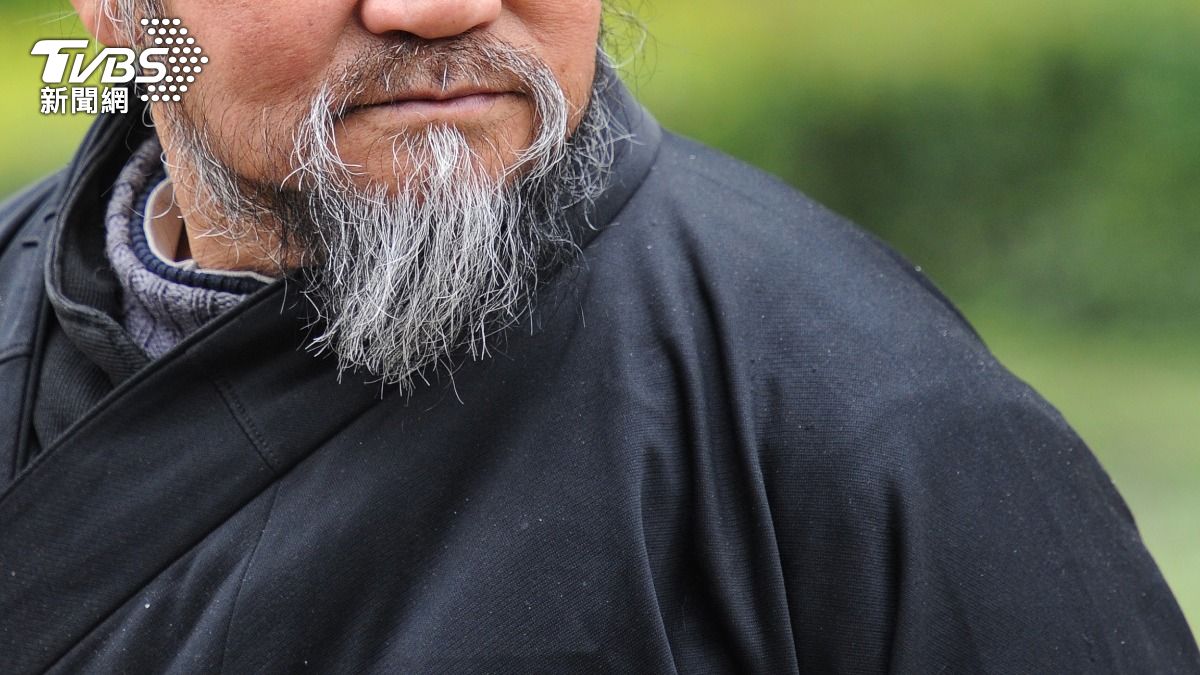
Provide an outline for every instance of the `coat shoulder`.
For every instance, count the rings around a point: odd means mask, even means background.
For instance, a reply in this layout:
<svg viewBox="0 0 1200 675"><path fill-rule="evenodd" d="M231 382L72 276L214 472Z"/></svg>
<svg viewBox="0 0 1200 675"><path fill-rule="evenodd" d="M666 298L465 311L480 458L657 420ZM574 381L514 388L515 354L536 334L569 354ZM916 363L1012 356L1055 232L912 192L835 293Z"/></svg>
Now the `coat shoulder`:
<svg viewBox="0 0 1200 675"><path fill-rule="evenodd" d="M707 146L667 132L647 181L615 221L614 234L649 245L658 263L683 272L702 267L705 279L743 294L743 301L754 296L747 284L775 286L822 294L828 301L858 311L863 304L873 304L890 299L902 304L910 319L914 313L951 320L977 338L960 311L916 265L868 231L772 175ZM687 265L671 265L667 255L686 261Z"/></svg>
<svg viewBox="0 0 1200 675"><path fill-rule="evenodd" d="M1151 667L1168 673L1196 667L1198 657L1185 621L1141 539L1128 509L1091 451L1051 405L999 363L961 313L917 268L874 236L775 178L695 142L667 135L646 186L620 217L628 243L621 247L624 279L641 273L653 280L654 321L685 317L669 335L695 343L697 382L718 382L711 399L724 401L728 418L738 420L745 457L758 466L786 576L805 580L813 592L793 609L793 622L805 635L879 633L895 670L919 673L952 664L954 670L1002 670L1055 663L1066 667L1090 660L1123 670ZM847 582L847 569L874 569ZM802 652L822 654L819 638ZM887 608L874 616L866 607Z"/></svg>
<svg viewBox="0 0 1200 675"><path fill-rule="evenodd" d="M668 133L646 182L588 251L594 281L609 296L647 296L653 322L688 309L684 315L714 329L729 363L744 364L764 381L785 379L785 389L794 389L802 373L805 380L822 379L832 384L874 381L904 387L947 380L969 371L1000 369L981 339L954 304L917 267L872 234L775 177L713 149Z"/></svg>

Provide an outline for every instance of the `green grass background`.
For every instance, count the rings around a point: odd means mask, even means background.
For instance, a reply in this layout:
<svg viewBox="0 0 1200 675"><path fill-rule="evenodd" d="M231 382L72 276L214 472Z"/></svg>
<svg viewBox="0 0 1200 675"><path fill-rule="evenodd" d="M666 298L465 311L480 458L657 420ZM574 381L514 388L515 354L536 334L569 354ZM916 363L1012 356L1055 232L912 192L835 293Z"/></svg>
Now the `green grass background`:
<svg viewBox="0 0 1200 675"><path fill-rule="evenodd" d="M697 0L626 3L649 27L649 40L617 25L614 41L632 87L666 125L768 169L885 238L925 270L960 305L1002 361L1059 407L1101 459L1134 511L1146 541L1194 627L1200 626L1200 53L1200 5L1194 0L1060 0L1054 4L1029 0L881 0L835 3L759 0L752 4ZM12 0L0 8L0 196L63 164L89 120L38 115L39 60L28 55L34 39L78 34L79 29L61 0Z"/></svg>

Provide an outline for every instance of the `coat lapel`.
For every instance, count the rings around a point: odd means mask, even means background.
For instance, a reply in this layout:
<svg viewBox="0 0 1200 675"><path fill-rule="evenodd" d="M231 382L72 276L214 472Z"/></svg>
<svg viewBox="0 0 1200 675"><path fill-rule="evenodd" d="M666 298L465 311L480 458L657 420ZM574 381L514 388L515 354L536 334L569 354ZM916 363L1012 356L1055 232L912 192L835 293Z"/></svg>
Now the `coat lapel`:
<svg viewBox="0 0 1200 675"><path fill-rule="evenodd" d="M117 389L31 464L0 498L0 652L7 667L19 672L45 669L115 609L309 453L379 400L379 388L348 381L340 385L329 362L299 350L303 325L280 282L191 337L159 364L145 369Z"/></svg>

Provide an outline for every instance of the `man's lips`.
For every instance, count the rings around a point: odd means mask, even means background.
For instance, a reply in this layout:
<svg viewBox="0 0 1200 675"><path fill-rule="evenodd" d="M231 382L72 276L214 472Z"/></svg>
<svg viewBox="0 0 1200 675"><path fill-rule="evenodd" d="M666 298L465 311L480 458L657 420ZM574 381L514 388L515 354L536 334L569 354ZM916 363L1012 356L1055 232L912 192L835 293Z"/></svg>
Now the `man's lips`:
<svg viewBox="0 0 1200 675"><path fill-rule="evenodd" d="M369 112L377 114L431 118L465 117L483 113L507 98L517 96L515 92L499 90L479 89L464 89L444 92L436 90L408 92L403 95L355 106L350 113Z"/></svg>

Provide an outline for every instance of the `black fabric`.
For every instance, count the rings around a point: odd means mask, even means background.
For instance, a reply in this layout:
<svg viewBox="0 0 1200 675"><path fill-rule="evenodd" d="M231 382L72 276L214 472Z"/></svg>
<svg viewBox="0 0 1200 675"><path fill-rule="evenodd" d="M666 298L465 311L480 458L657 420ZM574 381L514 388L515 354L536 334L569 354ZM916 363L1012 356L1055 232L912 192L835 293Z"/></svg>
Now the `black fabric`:
<svg viewBox="0 0 1200 675"><path fill-rule="evenodd" d="M44 345L44 354L34 397L33 417L34 445L27 452L27 456L36 456L41 449L49 445L113 389L113 384L105 371L84 355L57 322L51 322L47 329Z"/></svg>
<svg viewBox="0 0 1200 675"><path fill-rule="evenodd" d="M76 348L75 352L64 350L55 353L62 359L47 362L50 374L43 377L70 378L60 372L84 367L81 358L102 369L114 387L148 363L148 358L121 327L121 288L105 252L105 214L107 210L109 190L130 154L152 131L130 121L106 119L93 127L67 179L56 226L45 234L48 241L45 274L45 291L58 326ZM87 408L87 403L76 403L73 408Z"/></svg>
<svg viewBox="0 0 1200 675"><path fill-rule="evenodd" d="M471 362L406 399L355 376L339 382L331 362L304 353L305 304L280 283L264 289L120 384L22 472L0 497L0 657L9 672L986 672L1200 672L1196 643L1119 496L1093 456L1049 405L999 365L964 321L919 273L869 236L767 176L688 141L663 133L628 100L634 131L577 266L545 287L532 326L512 331L494 358ZM11 244L0 257L3 289L27 281ZM37 323L24 314L18 342L28 344Z"/></svg>
<svg viewBox="0 0 1200 675"><path fill-rule="evenodd" d="M50 217L71 225L40 230L41 250L46 250L43 280L49 310L39 340L33 380L26 387L32 434L16 455L21 458L13 473L47 446L122 381L147 363L147 358L120 326L121 289L105 253L104 216L111 184L140 137L145 137L147 130L107 121L92 128L75 163L64 175Z"/></svg>
<svg viewBox="0 0 1200 675"><path fill-rule="evenodd" d="M28 376L33 363L41 360L42 349L38 337L50 320L51 312L42 292L40 275L43 244L40 234L54 215L54 195L62 189L61 176L55 175L32 187L0 206L0 475L5 485L27 461L29 453L35 451L37 443L33 437L32 410L35 391L35 379Z"/></svg>

